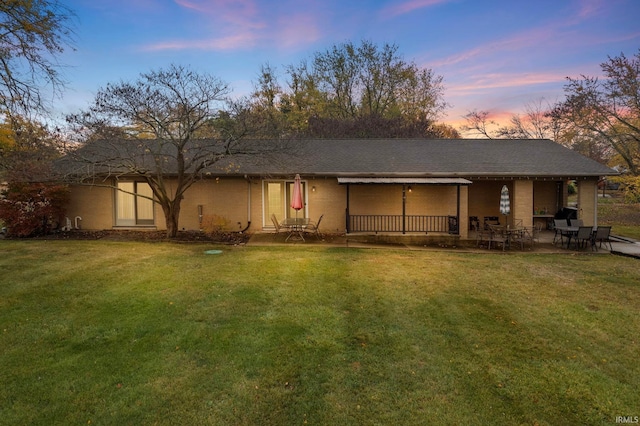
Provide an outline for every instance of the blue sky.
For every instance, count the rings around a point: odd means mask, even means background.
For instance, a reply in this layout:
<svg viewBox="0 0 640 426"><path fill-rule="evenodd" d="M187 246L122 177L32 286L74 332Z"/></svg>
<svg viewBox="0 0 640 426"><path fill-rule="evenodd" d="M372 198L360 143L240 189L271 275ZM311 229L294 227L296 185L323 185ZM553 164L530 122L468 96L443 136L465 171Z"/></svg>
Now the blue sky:
<svg viewBox="0 0 640 426"><path fill-rule="evenodd" d="M442 120L457 127L463 121L461 117L471 110L489 110L498 121L524 110L525 105L543 98L550 102L562 100L565 77L600 76L599 64L621 53L631 57L640 49L640 0L626 0L338 0L62 0L77 16L75 51L66 52L61 59L68 86L55 111L61 115L86 109L98 89L110 82L136 79L141 73L175 63L210 73L229 83L235 96L249 94L262 64L268 63L283 74L285 68L341 42L370 40L378 44L396 43L403 58L444 77L445 99L451 106Z"/></svg>

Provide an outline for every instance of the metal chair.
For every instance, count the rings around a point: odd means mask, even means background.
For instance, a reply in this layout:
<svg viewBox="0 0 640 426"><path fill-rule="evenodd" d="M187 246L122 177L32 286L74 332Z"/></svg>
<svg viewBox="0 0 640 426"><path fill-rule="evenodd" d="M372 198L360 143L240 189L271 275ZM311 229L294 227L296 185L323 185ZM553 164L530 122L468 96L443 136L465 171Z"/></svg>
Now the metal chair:
<svg viewBox="0 0 640 426"><path fill-rule="evenodd" d="M503 233L501 229L493 225L489 225L489 231L488 248L490 251L492 243L502 244L502 248L504 252L508 241L508 237Z"/></svg>
<svg viewBox="0 0 640 426"><path fill-rule="evenodd" d="M582 219L570 219L569 222L570 222L570 226L575 227L585 226Z"/></svg>
<svg viewBox="0 0 640 426"><path fill-rule="evenodd" d="M276 239L279 233L287 231L280 225L274 213L271 215L271 219L275 228L274 239Z"/></svg>
<svg viewBox="0 0 640 426"><path fill-rule="evenodd" d="M323 218L324 215L321 215L316 223L311 222L307 225L305 226L304 231L306 233L310 233L315 235L317 239L321 239L323 237L322 236L319 232L319 227Z"/></svg>
<svg viewBox="0 0 640 426"><path fill-rule="evenodd" d="M499 218L498 216L486 216L485 215L483 225L484 223L484 228L485 230L489 230L489 226L498 226L500 225Z"/></svg>
<svg viewBox="0 0 640 426"><path fill-rule="evenodd" d="M543 224L539 223L532 227L524 227L521 233L516 234L515 241L520 243L523 250L525 246L527 244L531 245L530 246L532 250L536 243L539 243L539 237Z"/></svg>
<svg viewBox="0 0 640 426"><path fill-rule="evenodd" d="M598 226L593 237L593 242L592 240L593 247L597 250L596 244L598 243L602 249L602 243L609 244L609 250L612 251L612 246L610 238L611 226Z"/></svg>
<svg viewBox="0 0 640 426"><path fill-rule="evenodd" d="M487 229L486 231L482 225L481 227L479 221L476 216L474 221L473 219L470 223L472 231L474 231L476 236L476 246L478 247L482 245L486 242L488 243L490 237L490 233Z"/></svg>
<svg viewBox="0 0 640 426"><path fill-rule="evenodd" d="M575 240L575 249L586 247L587 243L592 244L593 232L593 228L588 226L580 226L578 231L574 238Z"/></svg>
<svg viewBox="0 0 640 426"><path fill-rule="evenodd" d="M554 225L555 233L553 241L554 246L555 245L557 240L559 239L561 245L562 245L563 235L560 229L560 228L569 226L568 225L568 220L566 219L554 219Z"/></svg>

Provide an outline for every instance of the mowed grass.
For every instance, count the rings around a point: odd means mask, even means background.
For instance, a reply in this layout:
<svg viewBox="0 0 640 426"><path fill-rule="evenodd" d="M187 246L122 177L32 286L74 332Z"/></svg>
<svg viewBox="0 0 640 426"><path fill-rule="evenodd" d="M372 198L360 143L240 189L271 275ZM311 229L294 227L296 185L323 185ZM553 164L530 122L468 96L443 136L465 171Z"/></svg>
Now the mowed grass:
<svg viewBox="0 0 640 426"><path fill-rule="evenodd" d="M203 254L213 247L194 244L64 241L0 241L0 424L75 424L242 425L494 424L499 425L615 424L616 416L640 416L640 343L640 262L634 259L601 254L482 254L384 249L356 249L294 246L282 247L222 247L222 255Z"/></svg>
<svg viewBox="0 0 640 426"><path fill-rule="evenodd" d="M604 198L600 197L598 200L598 208L599 222L603 225L611 225L613 234L631 238L640 241L640 204L636 203L630 204L623 202L621 194L614 192L615 196L610 198Z"/></svg>

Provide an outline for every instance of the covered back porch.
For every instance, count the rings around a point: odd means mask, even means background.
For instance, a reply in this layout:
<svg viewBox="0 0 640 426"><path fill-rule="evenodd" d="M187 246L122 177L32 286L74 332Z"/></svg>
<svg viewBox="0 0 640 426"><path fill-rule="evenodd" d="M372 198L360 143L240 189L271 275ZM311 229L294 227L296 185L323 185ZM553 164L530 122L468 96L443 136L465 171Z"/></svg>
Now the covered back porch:
<svg viewBox="0 0 640 426"><path fill-rule="evenodd" d="M467 187L472 181L460 178L362 178L342 177L337 179L340 185L346 185L346 220L345 227L348 234L362 233L385 234L416 234L439 233L467 237L466 227L461 227L461 218L466 217L467 207ZM460 235L463 230L464 236Z"/></svg>
<svg viewBox="0 0 640 426"><path fill-rule="evenodd" d="M586 225L597 226L597 178L575 177L530 177L506 179L502 178L488 178L472 178L473 184L469 190L468 199L469 210L468 227L473 228L473 223L483 227L485 219L492 218L497 219L501 225L533 227L539 225L546 229L551 229L553 225L553 220L555 216L569 207L569 201L568 182L574 182L577 193L577 200L576 205L571 205L578 219L582 219ZM499 213L500 192L503 185L508 186L510 201L510 214L506 216Z"/></svg>
<svg viewBox="0 0 640 426"><path fill-rule="evenodd" d="M567 181L576 181L578 199L576 211L578 218L588 225L597 226L597 178L557 177L517 178L371 178L339 177L338 182L346 187L346 202L345 227L347 234L365 233L398 235L435 234L455 236L461 239L474 238L470 233L474 224L483 226L485 218L495 218L503 225L532 227L538 224L552 226L554 214L568 206ZM503 185L509 187L511 211L507 217L499 213L500 192Z"/></svg>

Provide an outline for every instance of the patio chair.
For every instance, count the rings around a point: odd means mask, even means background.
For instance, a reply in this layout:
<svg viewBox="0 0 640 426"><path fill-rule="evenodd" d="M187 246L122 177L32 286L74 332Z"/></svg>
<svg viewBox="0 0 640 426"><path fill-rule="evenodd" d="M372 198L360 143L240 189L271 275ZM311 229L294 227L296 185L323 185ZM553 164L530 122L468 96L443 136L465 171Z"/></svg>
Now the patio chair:
<svg viewBox="0 0 640 426"><path fill-rule="evenodd" d="M535 226L531 228L532 234L531 232L532 248L535 243L539 243L540 241L540 235L544 226L544 224L543 223L539 223L535 225Z"/></svg>
<svg viewBox="0 0 640 426"><path fill-rule="evenodd" d="M592 245L593 228L589 226L580 226L578 231L574 238L575 240L575 249L586 247L587 244Z"/></svg>
<svg viewBox="0 0 640 426"><path fill-rule="evenodd" d="M560 228L569 226L568 225L568 220L566 219L554 219L554 225L555 233L553 241L554 246L555 245L557 240L559 239L561 246L562 244L563 235L562 233L560 229Z"/></svg>
<svg viewBox="0 0 640 426"><path fill-rule="evenodd" d="M469 219L469 229L473 231L478 231L480 224L479 220L477 216L470 216Z"/></svg>
<svg viewBox="0 0 640 426"><path fill-rule="evenodd" d="M494 225L498 226L500 225L499 218L496 216L485 216L483 222L485 230L489 230L489 226Z"/></svg>
<svg viewBox="0 0 640 426"><path fill-rule="evenodd" d="M281 226L276 217L275 214L271 214L271 219L275 228L274 239L276 239L278 235L279 234L285 232L286 230Z"/></svg>
<svg viewBox="0 0 640 426"><path fill-rule="evenodd" d="M610 251L612 250L612 246L610 236L611 226L598 226L595 232L592 243L594 248L598 250L596 245L598 242L601 248L603 243L607 244L608 242Z"/></svg>
<svg viewBox="0 0 640 426"><path fill-rule="evenodd" d="M528 244L532 250L534 248L535 244L539 242L539 236L542 229L542 223L539 223L532 227L524 227L521 232L515 234L513 240L515 242L520 244L522 250Z"/></svg>
<svg viewBox="0 0 640 426"><path fill-rule="evenodd" d="M492 243L501 244L504 252L508 241L508 237L498 228L492 225L489 225L489 231L488 248L490 251Z"/></svg>
<svg viewBox="0 0 640 426"><path fill-rule="evenodd" d="M582 219L570 219L569 222L570 222L570 226L575 227L585 226Z"/></svg>
<svg viewBox="0 0 640 426"><path fill-rule="evenodd" d="M319 231L319 227L323 218L324 215L321 215L316 223L310 222L309 223L309 224L305 226L304 231L306 233L310 233L315 235L317 239L321 240L322 236L322 235Z"/></svg>
<svg viewBox="0 0 640 426"><path fill-rule="evenodd" d="M508 238L510 238L509 244L513 247L519 245L521 250L524 250L525 244L528 240L527 235L527 228L520 226L522 227L512 229L512 230L508 231Z"/></svg>
<svg viewBox="0 0 640 426"><path fill-rule="evenodd" d="M490 232L482 227L476 217L475 221L470 222L471 228L475 233L476 239L476 247L482 246L489 241L490 237Z"/></svg>

